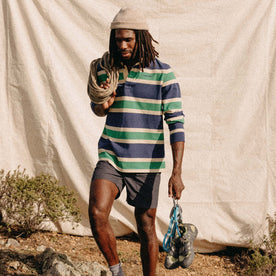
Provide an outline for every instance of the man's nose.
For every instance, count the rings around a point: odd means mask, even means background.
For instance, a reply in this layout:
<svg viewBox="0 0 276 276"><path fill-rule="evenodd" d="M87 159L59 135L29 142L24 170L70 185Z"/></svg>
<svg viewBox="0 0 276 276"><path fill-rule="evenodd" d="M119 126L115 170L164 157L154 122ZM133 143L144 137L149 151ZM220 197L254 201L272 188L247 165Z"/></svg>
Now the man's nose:
<svg viewBox="0 0 276 276"><path fill-rule="evenodd" d="M127 48L127 44L126 41L122 41L120 45L120 49L126 49Z"/></svg>

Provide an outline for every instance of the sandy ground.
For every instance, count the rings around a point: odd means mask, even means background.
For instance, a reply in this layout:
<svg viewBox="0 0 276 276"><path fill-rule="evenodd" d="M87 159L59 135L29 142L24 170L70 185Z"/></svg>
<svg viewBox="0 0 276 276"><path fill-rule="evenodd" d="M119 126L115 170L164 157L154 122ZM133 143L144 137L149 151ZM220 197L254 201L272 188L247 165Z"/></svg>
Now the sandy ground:
<svg viewBox="0 0 276 276"><path fill-rule="evenodd" d="M16 238L20 245L19 247L15 247L11 246L7 248L4 244L9 237L3 233L0 233L0 271L6 271L6 274L0 274L1 275L22 275L18 271L13 274L8 274L9 270L9 264L13 261L12 258L26 259L26 264L32 260L32 257L39 253L37 250L39 246L51 247L57 252L63 253L70 257L73 261L96 261L106 266L107 264L97 246L95 240L91 237L82 237L50 232L37 232L27 238L19 237ZM167 270L164 266L164 262L166 253L160 249L157 275L175 276L192 275L210 275L214 276L229 275L240 275L241 269L235 262L235 258L239 252L233 248L229 248L225 251L216 253L217 254L201 254L197 253L193 263L188 269L179 268L172 270ZM117 248L126 276L137 276L142 275L142 270L139 250L140 246L136 236L133 235L117 239ZM35 268L35 263L31 265ZM16 252L21 254L13 254Z"/></svg>

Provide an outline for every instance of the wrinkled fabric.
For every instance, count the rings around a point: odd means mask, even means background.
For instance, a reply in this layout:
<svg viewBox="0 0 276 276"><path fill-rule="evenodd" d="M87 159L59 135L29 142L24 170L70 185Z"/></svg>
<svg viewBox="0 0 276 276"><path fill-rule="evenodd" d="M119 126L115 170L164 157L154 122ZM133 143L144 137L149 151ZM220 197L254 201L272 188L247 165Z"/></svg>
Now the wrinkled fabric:
<svg viewBox="0 0 276 276"><path fill-rule="evenodd" d="M150 31L159 44L155 47L160 53L160 59L171 66L180 84L182 96L182 107L185 114L185 128L186 138L183 165L183 181L186 188L179 203L183 210L184 222L196 225L199 232L194 246L202 252L218 251L227 245L238 246L248 246L251 239L255 243L267 230L266 215L276 212L276 134L276 94L276 0L253 0L237 1L204 0L194 1L142 0L131 2L132 6L141 8L147 15ZM73 231L70 223L44 224L46 229L81 235L91 235L87 213L90 179L97 160L97 142L102 132L105 119L96 117L91 111L86 89L90 62L108 49L110 24L116 13L130 1L40 0L2 0L0 6L1 35L0 44L1 65L0 78L1 125L0 132L0 169L13 170L19 165L32 175L44 172L54 175L63 184L77 192L83 219L79 226ZM167 195L167 185L172 166L169 132L165 133L166 169L162 176L156 225L160 245L167 230L172 201ZM110 221L116 235L120 236L137 230L132 207L126 205L124 192L112 209Z"/></svg>

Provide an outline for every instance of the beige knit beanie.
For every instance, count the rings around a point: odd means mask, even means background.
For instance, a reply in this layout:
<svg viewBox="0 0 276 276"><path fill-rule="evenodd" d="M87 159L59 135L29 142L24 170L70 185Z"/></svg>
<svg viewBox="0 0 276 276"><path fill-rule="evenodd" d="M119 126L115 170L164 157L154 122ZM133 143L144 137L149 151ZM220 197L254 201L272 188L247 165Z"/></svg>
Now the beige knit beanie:
<svg viewBox="0 0 276 276"><path fill-rule="evenodd" d="M121 8L114 18L111 24L111 29L123 29L144 30L149 30L148 25L146 21L146 19L141 11L137 9L129 8Z"/></svg>

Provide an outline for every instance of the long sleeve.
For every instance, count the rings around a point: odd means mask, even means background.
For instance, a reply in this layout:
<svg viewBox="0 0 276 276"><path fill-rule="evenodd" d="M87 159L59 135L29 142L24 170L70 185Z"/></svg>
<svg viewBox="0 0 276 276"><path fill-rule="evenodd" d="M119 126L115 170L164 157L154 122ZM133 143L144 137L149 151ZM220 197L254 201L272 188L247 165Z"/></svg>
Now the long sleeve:
<svg viewBox="0 0 276 276"><path fill-rule="evenodd" d="M173 72L168 73L164 75L163 79L162 94L162 107L165 120L169 128L170 134L170 144L181 141L185 141L184 124L184 115L182 110L182 106L180 89L179 85L176 80Z"/></svg>

